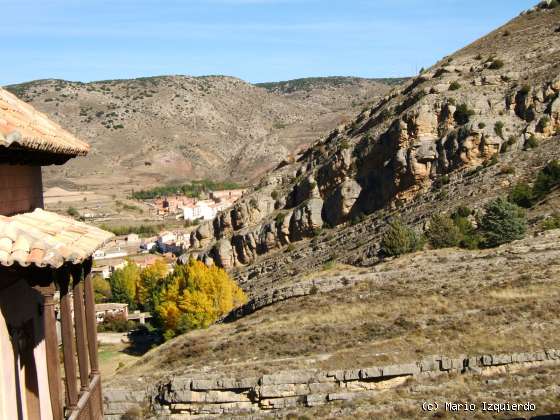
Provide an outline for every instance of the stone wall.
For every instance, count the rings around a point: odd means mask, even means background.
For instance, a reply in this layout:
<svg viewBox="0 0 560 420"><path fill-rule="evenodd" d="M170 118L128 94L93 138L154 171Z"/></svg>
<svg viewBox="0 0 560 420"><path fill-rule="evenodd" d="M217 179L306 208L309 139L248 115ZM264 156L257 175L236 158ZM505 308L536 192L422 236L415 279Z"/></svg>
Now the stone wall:
<svg viewBox="0 0 560 420"><path fill-rule="evenodd" d="M286 371L255 377L233 378L224 376L186 377L174 377L142 390L104 389L104 406L106 418L110 420L120 419L123 414L137 413L147 409L151 415L159 419L190 418L209 418L227 414L264 414L280 409L295 407L308 407L326 404L336 401L366 398L381 390L395 387L414 377L442 375L453 372L460 374L494 372L498 369L506 369L510 366L527 367L543 365L560 364L560 350L551 349L542 351L507 354L465 355L450 357L440 355L427 357L416 362L333 371L305 370Z"/></svg>

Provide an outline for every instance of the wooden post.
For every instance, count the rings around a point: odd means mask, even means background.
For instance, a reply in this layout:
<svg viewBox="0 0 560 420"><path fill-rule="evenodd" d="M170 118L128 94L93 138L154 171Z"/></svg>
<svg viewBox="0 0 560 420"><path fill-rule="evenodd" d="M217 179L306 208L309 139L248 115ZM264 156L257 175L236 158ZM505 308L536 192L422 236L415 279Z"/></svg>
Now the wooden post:
<svg viewBox="0 0 560 420"><path fill-rule="evenodd" d="M35 287L44 296L43 307L43 318L45 339L47 370L49 387L49 391L51 399L52 414L54 420L63 420L63 396L61 386L61 379L59 357L58 340L56 326L55 306L53 298L55 291L54 283L50 283L47 287Z"/></svg>
<svg viewBox="0 0 560 420"><path fill-rule="evenodd" d="M71 302L71 297L69 293L70 273L67 267L62 267L59 271L61 322L63 353L67 400L69 412L77 409L78 396L74 341Z"/></svg>
<svg viewBox="0 0 560 420"><path fill-rule="evenodd" d="M83 284L82 280L83 276L82 264L72 267L73 287L74 317L74 322L76 333L77 350L80 379L81 392L87 391L89 384L89 369L88 354L86 332L86 324L84 302Z"/></svg>
<svg viewBox="0 0 560 420"><path fill-rule="evenodd" d="M84 282L85 296L85 311L87 331L89 355L91 370L91 374L95 375L99 374L98 355L97 330L97 325L95 309L95 301L94 296L93 281L91 272L92 260L90 259L83 263L85 280Z"/></svg>

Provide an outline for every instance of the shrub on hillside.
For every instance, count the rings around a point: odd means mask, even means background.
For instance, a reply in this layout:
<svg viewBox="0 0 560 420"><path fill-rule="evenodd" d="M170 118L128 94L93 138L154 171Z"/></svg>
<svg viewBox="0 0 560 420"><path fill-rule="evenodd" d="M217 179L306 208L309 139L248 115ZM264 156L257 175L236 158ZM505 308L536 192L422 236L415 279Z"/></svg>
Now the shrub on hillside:
<svg viewBox="0 0 560 420"><path fill-rule="evenodd" d="M384 256L388 257L397 256L422 249L424 244L424 238L398 219L390 223L389 228L383 237L380 246L380 253Z"/></svg>
<svg viewBox="0 0 560 420"><path fill-rule="evenodd" d="M532 189L526 182L522 182L515 185L508 196L508 200L512 203L524 208L530 208L532 204L533 196Z"/></svg>
<svg viewBox="0 0 560 420"><path fill-rule="evenodd" d="M492 201L485 206L485 215L480 219L479 227L483 235L485 247L493 247L516 240L524 238L527 228L527 224L524 210L518 206L502 198L499 198Z"/></svg>
<svg viewBox="0 0 560 420"><path fill-rule="evenodd" d="M493 59L488 68L494 70L500 69L504 66L504 62L502 60L498 59Z"/></svg>
<svg viewBox="0 0 560 420"><path fill-rule="evenodd" d="M552 215L544 220L541 224L542 231L543 230L545 230L560 229L560 213L557 212Z"/></svg>
<svg viewBox="0 0 560 420"><path fill-rule="evenodd" d="M458 105L455 112L453 116L455 120L458 124L463 125L468 123L470 119L470 117L474 115L474 111L468 108L468 105L467 105L463 103L463 104Z"/></svg>
<svg viewBox="0 0 560 420"><path fill-rule="evenodd" d="M449 89L451 91L459 90L461 87L460 83L458 81L454 81L450 84Z"/></svg>
<svg viewBox="0 0 560 420"><path fill-rule="evenodd" d="M532 149L537 147L538 146L538 142L534 134L531 134L529 138L526 141L524 145L524 150Z"/></svg>
<svg viewBox="0 0 560 420"><path fill-rule="evenodd" d="M555 160L548 163L539 173L533 187L533 195L534 199L538 201L543 198L554 188L560 185L560 161Z"/></svg>
<svg viewBox="0 0 560 420"><path fill-rule="evenodd" d="M432 247L437 248L445 248L458 246L461 239L461 232L454 222L449 216L443 215L434 215L431 219L426 234L428 240Z"/></svg>

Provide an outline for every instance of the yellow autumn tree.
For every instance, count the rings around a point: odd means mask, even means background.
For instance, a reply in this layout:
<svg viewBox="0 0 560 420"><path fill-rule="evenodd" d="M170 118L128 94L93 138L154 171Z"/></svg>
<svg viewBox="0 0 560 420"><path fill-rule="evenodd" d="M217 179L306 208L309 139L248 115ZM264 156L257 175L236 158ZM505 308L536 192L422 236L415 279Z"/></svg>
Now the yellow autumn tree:
<svg viewBox="0 0 560 420"><path fill-rule="evenodd" d="M153 311L153 296L154 292L160 283L163 282L168 272L167 263L162 259L158 259L154 264L145 268L140 272L136 289L136 299L137 305L147 311Z"/></svg>
<svg viewBox="0 0 560 420"><path fill-rule="evenodd" d="M198 328L205 328L234 309L247 301L246 296L242 290L229 276L223 269L214 266L209 268L201 262L192 260L187 265L177 266L172 275L166 280L166 284L162 287L154 298L155 313L165 331L164 336L168 339L179 333Z"/></svg>

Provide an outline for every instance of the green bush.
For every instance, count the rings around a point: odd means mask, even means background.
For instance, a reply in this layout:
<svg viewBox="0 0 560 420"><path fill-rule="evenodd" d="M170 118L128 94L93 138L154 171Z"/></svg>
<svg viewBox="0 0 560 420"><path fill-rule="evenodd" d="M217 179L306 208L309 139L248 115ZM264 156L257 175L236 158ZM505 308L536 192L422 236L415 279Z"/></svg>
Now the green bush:
<svg viewBox="0 0 560 420"><path fill-rule="evenodd" d="M494 126L494 132L501 138L503 138L504 135L503 134L504 123L501 121L497 121Z"/></svg>
<svg viewBox="0 0 560 420"><path fill-rule="evenodd" d="M481 122L478 124L478 128L480 129L484 129L486 126L487 125L483 122Z"/></svg>
<svg viewBox="0 0 560 420"><path fill-rule="evenodd" d="M67 208L67 214L70 216L75 217L79 217L80 215L77 209L71 206Z"/></svg>
<svg viewBox="0 0 560 420"><path fill-rule="evenodd" d="M545 230L560 229L560 213L557 212L552 215L544 220L541 224L542 231L543 230Z"/></svg>
<svg viewBox="0 0 560 420"><path fill-rule="evenodd" d="M390 223L389 228L383 237L380 246L380 253L385 257L397 256L408 253L417 251L422 249L424 244L424 238L398 219Z"/></svg>
<svg viewBox="0 0 560 420"><path fill-rule="evenodd" d="M434 215L431 219L426 235L428 240L432 247L437 248L441 248L456 247L461 240L461 232L450 217L443 215Z"/></svg>
<svg viewBox="0 0 560 420"><path fill-rule="evenodd" d="M518 206L502 198L499 198L492 201L485 206L485 215L480 219L479 227L483 235L485 247L493 247L516 240L524 238L527 228L527 224L524 210Z"/></svg>
<svg viewBox="0 0 560 420"><path fill-rule="evenodd" d="M460 83L458 81L454 81L450 84L449 89L451 91L459 90L461 87Z"/></svg>
<svg viewBox="0 0 560 420"><path fill-rule="evenodd" d="M102 323L98 325L98 332L110 331L113 332L127 332L134 328L135 324L131 321L128 321L126 317L122 314L117 314L113 315L109 314L103 318L104 319Z"/></svg>
<svg viewBox="0 0 560 420"><path fill-rule="evenodd" d="M543 198L554 188L560 185L560 163L557 159L548 163L539 173L533 187L533 196L535 200L539 200Z"/></svg>
<svg viewBox="0 0 560 420"><path fill-rule="evenodd" d="M500 69L504 66L504 62L502 60L498 59L493 59L489 66L489 69L495 70Z"/></svg>
<svg viewBox="0 0 560 420"><path fill-rule="evenodd" d="M550 118L549 117L545 115L539 121L537 125L537 130L540 132L544 132L544 131L548 126L550 122Z"/></svg>
<svg viewBox="0 0 560 420"><path fill-rule="evenodd" d="M524 145L524 149L526 150L535 148L538 146L538 142L534 134L531 134L531 135L526 141Z"/></svg>
<svg viewBox="0 0 560 420"><path fill-rule="evenodd" d="M468 106L464 103L459 105L456 109L453 116L456 122L461 125L467 124L470 120L470 117L474 115L474 111L468 108Z"/></svg>
<svg viewBox="0 0 560 420"><path fill-rule="evenodd" d="M524 208L530 208L532 205L533 195L531 187L526 182L520 182L514 186L509 195L508 200L512 203Z"/></svg>

